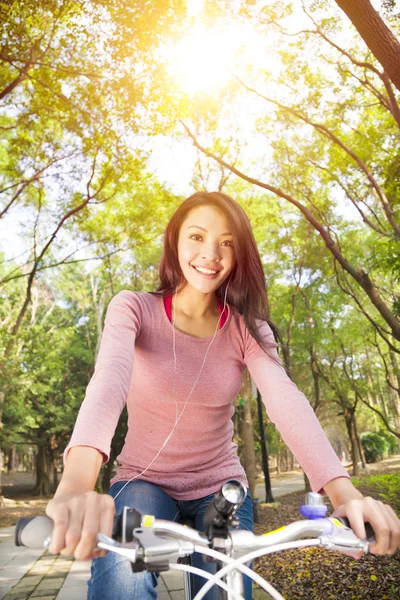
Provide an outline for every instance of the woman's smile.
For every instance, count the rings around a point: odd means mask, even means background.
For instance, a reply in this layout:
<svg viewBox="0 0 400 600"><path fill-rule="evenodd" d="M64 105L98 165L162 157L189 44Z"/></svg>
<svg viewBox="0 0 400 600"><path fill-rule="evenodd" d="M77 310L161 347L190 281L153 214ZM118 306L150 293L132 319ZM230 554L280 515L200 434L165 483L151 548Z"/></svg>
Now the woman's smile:
<svg viewBox="0 0 400 600"><path fill-rule="evenodd" d="M194 265L192 265L192 266L199 275L208 279L214 279L218 277L220 270L214 270L206 268L200 267L198 267Z"/></svg>

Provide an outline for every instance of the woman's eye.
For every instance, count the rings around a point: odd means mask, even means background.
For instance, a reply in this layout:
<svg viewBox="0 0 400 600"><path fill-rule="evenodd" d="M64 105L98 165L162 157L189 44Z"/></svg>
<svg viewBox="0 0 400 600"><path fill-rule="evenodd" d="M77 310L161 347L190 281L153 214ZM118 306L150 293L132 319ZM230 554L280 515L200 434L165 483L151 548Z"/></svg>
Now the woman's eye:
<svg viewBox="0 0 400 600"><path fill-rule="evenodd" d="M195 241L202 240L202 236L201 236L197 234L194 234L190 236L190 239L192 239ZM223 243L223 245L228 245L231 247L235 246L234 245L233 242L229 240L225 240Z"/></svg>

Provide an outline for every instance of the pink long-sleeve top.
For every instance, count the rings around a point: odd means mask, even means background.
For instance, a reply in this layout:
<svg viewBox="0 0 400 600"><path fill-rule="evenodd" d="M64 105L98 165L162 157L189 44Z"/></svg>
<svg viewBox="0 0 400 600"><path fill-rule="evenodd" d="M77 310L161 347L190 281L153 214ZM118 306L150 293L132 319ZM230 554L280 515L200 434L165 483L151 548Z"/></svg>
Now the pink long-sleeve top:
<svg viewBox="0 0 400 600"><path fill-rule="evenodd" d="M248 486L247 479L236 452L238 446L232 442L235 401L241 385L241 373L246 366L259 389L269 417L279 430L284 440L307 474L314 491L321 491L326 483L335 478L348 475L337 457L308 401L286 374L278 357L272 331L266 322L258 321L259 332L269 347L268 354L263 351L248 331L243 318L234 307L228 306L228 316L224 325L219 329L211 346L202 372L175 431L153 464L138 479L154 483L176 500L196 499L217 491L222 483L233 478ZM102 452L104 463L109 459L111 442L120 415L126 402L128 411L128 430L123 449L118 458L119 465L113 481L128 480L143 471L154 458L174 426L176 415L176 405L172 394L174 365L172 341L172 325L167 315L162 296L123 290L113 298L108 307L98 358L82 404L70 442L64 453L65 460L70 447L81 445L93 447ZM212 337L198 338L176 331L177 371L175 385L175 396L180 414L199 372Z"/></svg>

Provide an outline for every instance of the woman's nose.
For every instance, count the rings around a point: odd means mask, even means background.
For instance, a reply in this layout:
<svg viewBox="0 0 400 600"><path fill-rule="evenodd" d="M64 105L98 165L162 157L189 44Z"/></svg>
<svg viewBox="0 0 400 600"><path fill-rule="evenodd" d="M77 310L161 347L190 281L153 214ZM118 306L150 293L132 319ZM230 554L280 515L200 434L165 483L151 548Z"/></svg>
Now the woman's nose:
<svg viewBox="0 0 400 600"><path fill-rule="evenodd" d="M209 260L219 260L220 256L219 245L210 243L211 244L204 245L202 249L202 256L203 258L207 258Z"/></svg>

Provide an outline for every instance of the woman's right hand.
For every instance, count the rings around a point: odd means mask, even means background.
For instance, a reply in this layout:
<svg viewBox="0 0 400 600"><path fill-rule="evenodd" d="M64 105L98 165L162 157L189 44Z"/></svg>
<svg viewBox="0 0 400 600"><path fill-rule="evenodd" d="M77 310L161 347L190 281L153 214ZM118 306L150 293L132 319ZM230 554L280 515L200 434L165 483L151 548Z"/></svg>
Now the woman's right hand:
<svg viewBox="0 0 400 600"><path fill-rule="evenodd" d="M64 494L51 499L46 508L46 514L54 521L54 525L49 550L52 554L61 554L67 556L73 555L78 560L88 560L103 556L108 552L97 548L97 534L102 533L111 537L113 526L113 519L115 512L114 500L110 495L97 493L92 490L81 494Z"/></svg>

